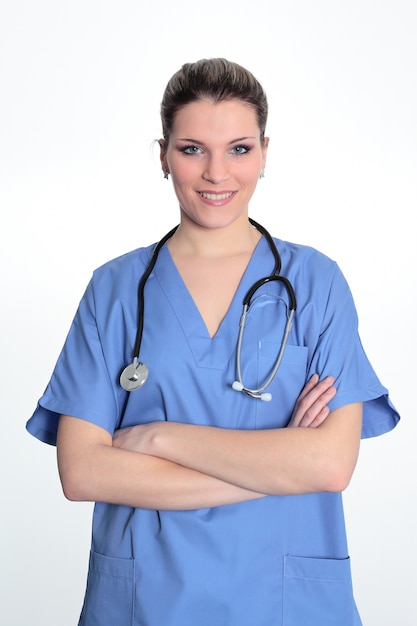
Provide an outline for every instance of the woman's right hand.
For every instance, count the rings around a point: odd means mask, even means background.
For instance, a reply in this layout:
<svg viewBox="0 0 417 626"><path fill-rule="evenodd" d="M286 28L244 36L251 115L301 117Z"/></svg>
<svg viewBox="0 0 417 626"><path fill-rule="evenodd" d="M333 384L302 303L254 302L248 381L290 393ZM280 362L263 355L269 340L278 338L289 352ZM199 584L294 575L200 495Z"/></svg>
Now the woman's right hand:
<svg viewBox="0 0 417 626"><path fill-rule="evenodd" d="M328 376L320 382L318 374L314 374L306 384L299 396L296 402L288 427L311 427L315 428L321 425L326 419L330 412L328 405L331 399L333 399L337 392L334 386L334 377Z"/></svg>

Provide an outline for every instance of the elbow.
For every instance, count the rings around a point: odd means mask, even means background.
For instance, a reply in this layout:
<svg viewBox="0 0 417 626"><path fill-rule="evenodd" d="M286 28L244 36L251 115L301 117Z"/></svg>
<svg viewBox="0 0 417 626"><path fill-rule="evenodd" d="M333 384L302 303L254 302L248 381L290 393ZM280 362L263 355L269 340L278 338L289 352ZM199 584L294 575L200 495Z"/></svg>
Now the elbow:
<svg viewBox="0 0 417 626"><path fill-rule="evenodd" d="M327 464L321 475L321 487L320 491L334 493L339 493L345 491L349 485L353 474L354 468L350 463L344 463L339 460L332 463Z"/></svg>
<svg viewBox="0 0 417 626"><path fill-rule="evenodd" d="M66 499L73 502L80 502L88 500L77 482L70 481L66 480L61 480L61 482L63 493Z"/></svg>
<svg viewBox="0 0 417 626"><path fill-rule="evenodd" d="M66 499L73 502L82 502L91 500L85 487L87 483L82 473L75 466L70 469L64 469L60 468L59 472L63 493Z"/></svg>
<svg viewBox="0 0 417 626"><path fill-rule="evenodd" d="M81 419L65 415L61 415L59 423L57 442L57 460L59 475L64 495L69 501L98 501L99 489L103 483L103 452L112 447L112 438L108 432Z"/></svg>
<svg viewBox="0 0 417 626"><path fill-rule="evenodd" d="M316 458L318 470L318 478L321 485L320 491L335 493L341 493L347 489L351 481L356 465L359 453L359 440L356 445L346 446L326 446L327 450L325 454L321 454L320 458Z"/></svg>
<svg viewBox="0 0 417 626"><path fill-rule="evenodd" d="M66 482L62 482L62 488L65 498L70 501L75 502L82 502L88 500L83 493L81 489L79 489L78 485Z"/></svg>
<svg viewBox="0 0 417 626"><path fill-rule="evenodd" d="M261 491L270 495L303 495L315 493L339 493L344 491L349 485L353 472L350 468L339 463L335 463L327 462L325 463L321 460L310 466L308 473L303 473L295 477L286 477L286 483L283 488L282 477L276 476L276 480L265 486Z"/></svg>
<svg viewBox="0 0 417 626"><path fill-rule="evenodd" d="M359 455L362 419L362 403L356 403L335 410L328 424L324 423L314 431L323 435L320 458L320 472L324 490L330 492L344 492L349 485L353 475ZM333 422L337 425L338 421L340 425L335 429L331 427Z"/></svg>
<svg viewBox="0 0 417 626"><path fill-rule="evenodd" d="M339 493L345 491L350 483L351 475L349 477L346 473L340 472L336 473L325 481L323 487L322 491L334 493Z"/></svg>

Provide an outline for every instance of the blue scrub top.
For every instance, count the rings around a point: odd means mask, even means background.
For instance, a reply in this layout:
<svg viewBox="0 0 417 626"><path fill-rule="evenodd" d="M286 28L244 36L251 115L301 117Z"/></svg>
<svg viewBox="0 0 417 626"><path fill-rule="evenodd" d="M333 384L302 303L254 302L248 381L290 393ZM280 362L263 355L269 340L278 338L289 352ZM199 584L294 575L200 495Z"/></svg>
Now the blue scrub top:
<svg viewBox="0 0 417 626"><path fill-rule="evenodd" d="M137 285L155 246L135 250L97 269L85 292L49 384L26 428L45 443L55 444L59 414L68 414L82 418L113 432L117 427L164 420L240 429L262 429L286 427L300 391L312 374L334 375L338 392L330 404L331 409L355 402L364 402L362 437L376 436L392 429L400 418L366 357L358 335L356 311L348 285L335 262L312 248L275 240L282 258L282 273L290 279L297 297L297 310L280 370L268 390L274 398L265 403L231 389L236 376L236 348L243 298L254 281L273 272L273 258L265 238L260 239L230 307L216 335L212 339L165 245L145 287L145 321L140 357L149 367L149 377L143 388L127 394L118 383L121 370L131 362L137 324ZM79 625L202 626L357 626L361 623L353 597L341 493L321 493L298 496L272 496L259 500L215 508L186 511L156 511L97 503L94 512L92 545L86 595ZM265 381L278 353L288 313L288 297L280 282L269 282L254 295L247 318L242 353L242 373L245 386L256 389Z"/></svg>

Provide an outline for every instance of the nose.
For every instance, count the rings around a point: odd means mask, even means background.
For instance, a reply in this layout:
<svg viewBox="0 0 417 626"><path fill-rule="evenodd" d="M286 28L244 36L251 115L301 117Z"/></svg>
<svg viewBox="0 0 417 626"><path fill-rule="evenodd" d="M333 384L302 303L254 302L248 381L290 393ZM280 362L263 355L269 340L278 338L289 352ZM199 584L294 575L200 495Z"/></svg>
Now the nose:
<svg viewBox="0 0 417 626"><path fill-rule="evenodd" d="M229 173L226 161L223 157L213 155L208 158L203 174L203 179L214 184L219 184L225 182L229 177Z"/></svg>

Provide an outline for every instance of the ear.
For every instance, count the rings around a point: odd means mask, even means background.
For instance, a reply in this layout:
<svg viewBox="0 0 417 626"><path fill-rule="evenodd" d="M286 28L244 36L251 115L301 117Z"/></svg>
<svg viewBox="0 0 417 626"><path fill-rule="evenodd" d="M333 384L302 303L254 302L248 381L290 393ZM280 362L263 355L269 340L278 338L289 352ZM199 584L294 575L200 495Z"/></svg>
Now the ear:
<svg viewBox="0 0 417 626"><path fill-rule="evenodd" d="M265 137L263 140L262 153L262 168L265 169L266 165L266 160L269 143L269 137Z"/></svg>
<svg viewBox="0 0 417 626"><path fill-rule="evenodd" d="M168 165L166 161L166 140L164 139L159 139L158 142L160 149L160 160L162 168L162 170L164 173L169 173L169 170Z"/></svg>

